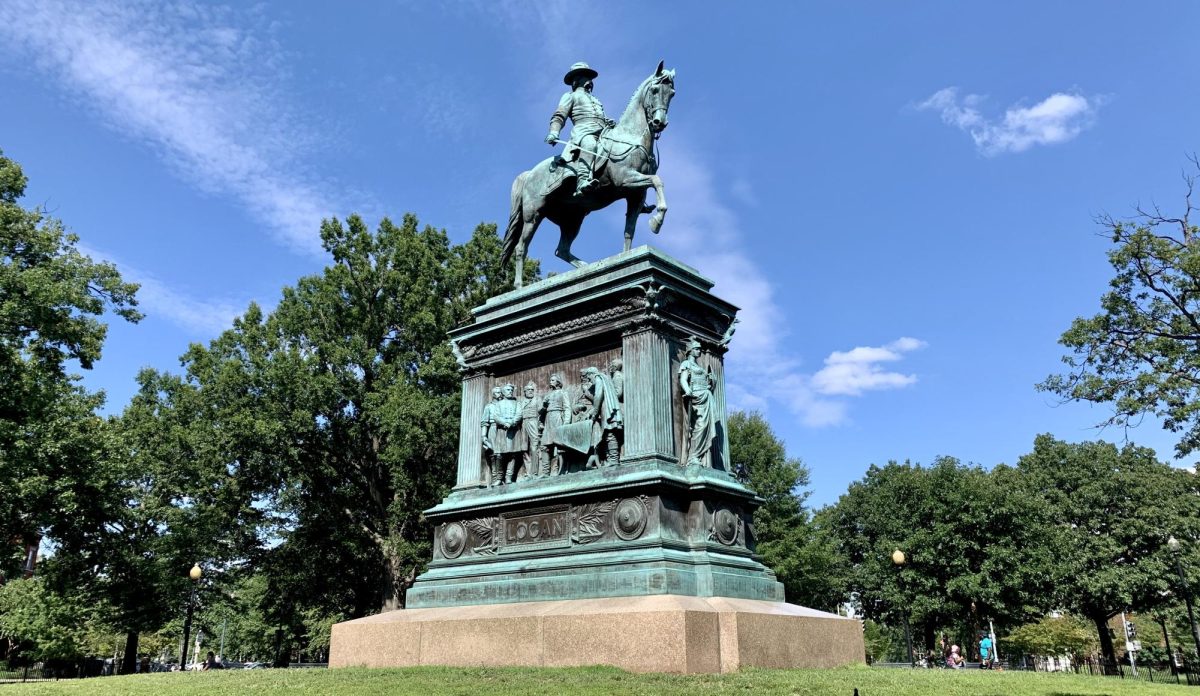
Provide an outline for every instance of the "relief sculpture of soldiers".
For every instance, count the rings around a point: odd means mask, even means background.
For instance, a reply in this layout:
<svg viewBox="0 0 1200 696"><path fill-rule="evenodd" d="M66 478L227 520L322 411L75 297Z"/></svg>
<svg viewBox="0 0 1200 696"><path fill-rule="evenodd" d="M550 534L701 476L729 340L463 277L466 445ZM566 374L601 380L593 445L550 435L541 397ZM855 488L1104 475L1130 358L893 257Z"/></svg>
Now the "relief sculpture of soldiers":
<svg viewBox="0 0 1200 696"><path fill-rule="evenodd" d="M622 407L624 383L622 361L618 358L610 362L606 371L592 365L581 370L579 386L571 390L565 389L561 373L552 373L548 378L548 388L543 396L539 396L539 387L533 380L526 384L520 402L513 397L513 384L497 385L491 389L492 401L485 405L481 417L485 460L489 470L488 485L495 488L521 480L541 478L619 464L623 441L624 419Z"/></svg>

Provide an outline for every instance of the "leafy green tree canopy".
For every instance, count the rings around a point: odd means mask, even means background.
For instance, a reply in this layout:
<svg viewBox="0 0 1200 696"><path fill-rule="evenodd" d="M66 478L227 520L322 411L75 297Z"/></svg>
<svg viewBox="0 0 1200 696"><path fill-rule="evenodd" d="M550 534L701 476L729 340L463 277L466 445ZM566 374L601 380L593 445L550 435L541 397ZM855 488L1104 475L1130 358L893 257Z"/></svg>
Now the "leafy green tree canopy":
<svg viewBox="0 0 1200 696"><path fill-rule="evenodd" d="M26 209L19 204L27 181L18 164L0 154L0 545L17 542L33 544L46 533L60 543L71 535L85 534L87 525L96 523L98 454L103 423L93 414L103 401L102 395L85 393L68 372L72 365L89 370L100 356L107 327L99 318L108 310L129 321L138 321L134 284L124 282L112 264L94 262L77 249L78 238L39 208ZM0 573L12 574L13 568L0 566ZM9 560L8 554L0 554L0 562Z"/></svg>
<svg viewBox="0 0 1200 696"><path fill-rule="evenodd" d="M783 442L775 435L767 421L758 413L733 412L729 415L728 425L731 459L737 465L745 465L751 486L766 502L755 512L754 523L758 551L783 584L788 601L804 605L832 610L843 599L840 568L830 541L814 524L803 503L809 494L803 489L809 485L809 471L800 460L788 456Z"/></svg>
<svg viewBox="0 0 1200 696"><path fill-rule="evenodd" d="M1059 341L1073 353L1063 358L1069 369L1065 374L1050 376L1038 387L1067 399L1112 405L1113 413L1102 425L1135 426L1147 413L1161 418L1165 429L1180 434L1175 453L1181 457L1200 449L1200 231L1190 217L1196 209L1191 201L1195 178L1187 176L1187 194L1180 215L1173 217L1157 209L1143 210L1132 221L1103 216L1099 221L1111 236L1113 245L1107 256L1115 272L1109 291L1102 296L1100 314L1077 318Z"/></svg>
<svg viewBox="0 0 1200 696"><path fill-rule="evenodd" d="M1014 651L1025 654L1048 657L1065 655L1082 656L1093 653L1097 645L1097 636L1093 627L1084 622L1068 615L1048 616L1034 622L1022 625L1011 631L1003 641L1010 652Z"/></svg>
<svg viewBox="0 0 1200 696"><path fill-rule="evenodd" d="M323 223L320 237L333 262L319 274L299 279L268 315L255 305L208 346L194 345L183 358L186 374L178 379L147 375L144 379L159 385L156 409L187 408L188 417L170 417L198 468L217 478L229 475L222 485L247 520L247 502L266 513L256 529L273 537L271 548L254 553L255 566L268 572L272 584L269 615L276 624L299 624L298 611L315 608L321 616L351 615L402 606L403 594L430 557L430 531L421 514L441 499L452 481L458 431L460 377L446 341L447 331L470 319L470 309L513 284L506 268L499 266L500 246L493 225L481 225L466 244L452 245L443 230L422 226L410 214L398 225L385 218L373 233L358 216ZM257 545L262 539L236 542Z"/></svg>
<svg viewBox="0 0 1200 696"><path fill-rule="evenodd" d="M1120 448L1105 442L1066 443L1046 434L1036 437L1033 452L1022 457L1017 465L1020 487L1028 496L1043 499L1050 529L1054 535L1053 606L1093 622L1105 657L1116 657L1105 625L1111 617L1124 610L1151 610L1178 598L1173 562L1165 543L1172 534L1185 542L1191 559L1197 558L1196 542L1200 539L1200 484L1195 475L1158 461L1152 449L1130 445Z"/></svg>

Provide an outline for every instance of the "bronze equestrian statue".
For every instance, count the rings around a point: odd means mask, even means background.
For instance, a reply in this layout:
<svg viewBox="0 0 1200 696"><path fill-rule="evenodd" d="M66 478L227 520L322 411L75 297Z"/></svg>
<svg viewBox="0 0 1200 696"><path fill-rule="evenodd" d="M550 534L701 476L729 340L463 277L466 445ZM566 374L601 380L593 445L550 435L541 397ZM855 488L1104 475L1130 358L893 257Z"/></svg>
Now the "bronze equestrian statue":
<svg viewBox="0 0 1200 696"><path fill-rule="evenodd" d="M600 102L591 93L596 72L585 63L576 63L563 79L572 89L563 96L553 116L546 141L552 145L559 143L559 132L569 118L573 125L563 156L549 158L517 176L512 188L512 208L504 239L503 262L515 260L515 287L522 288L524 263L528 246L542 219L548 219L560 227L560 241L554 255L578 268L585 263L570 252L584 218L590 213L624 198L627 208L623 250L630 251L638 215L653 213L649 222L652 232L658 233L668 208L661 179L656 175L658 164L654 151L654 143L668 124L669 105L674 95L675 70L665 70L661 61L654 73L640 84L621 118L615 123L605 116ZM645 205L647 189L655 188L656 205Z"/></svg>

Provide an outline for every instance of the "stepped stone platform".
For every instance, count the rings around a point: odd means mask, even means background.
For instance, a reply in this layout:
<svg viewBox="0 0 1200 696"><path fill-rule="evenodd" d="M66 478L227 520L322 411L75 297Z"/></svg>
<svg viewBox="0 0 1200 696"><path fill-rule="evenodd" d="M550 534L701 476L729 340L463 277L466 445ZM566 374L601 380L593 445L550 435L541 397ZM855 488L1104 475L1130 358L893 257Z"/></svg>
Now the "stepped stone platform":
<svg viewBox="0 0 1200 696"><path fill-rule="evenodd" d="M426 665L570 667L603 664L640 672L709 673L735 671L742 667L771 668L829 668L862 662L863 639L859 621L780 602L715 597L649 596L517 603L399 610L334 625L329 667L397 667Z"/></svg>

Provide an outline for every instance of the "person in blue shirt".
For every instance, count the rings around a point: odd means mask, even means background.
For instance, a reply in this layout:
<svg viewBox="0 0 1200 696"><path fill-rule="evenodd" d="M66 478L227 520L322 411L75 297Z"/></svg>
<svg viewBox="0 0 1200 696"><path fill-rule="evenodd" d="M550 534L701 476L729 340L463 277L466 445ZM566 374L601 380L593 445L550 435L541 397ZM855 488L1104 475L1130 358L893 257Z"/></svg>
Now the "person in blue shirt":
<svg viewBox="0 0 1200 696"><path fill-rule="evenodd" d="M990 669L992 660L994 656L993 646L991 638L985 634L980 634L979 649L981 664L981 669Z"/></svg>

